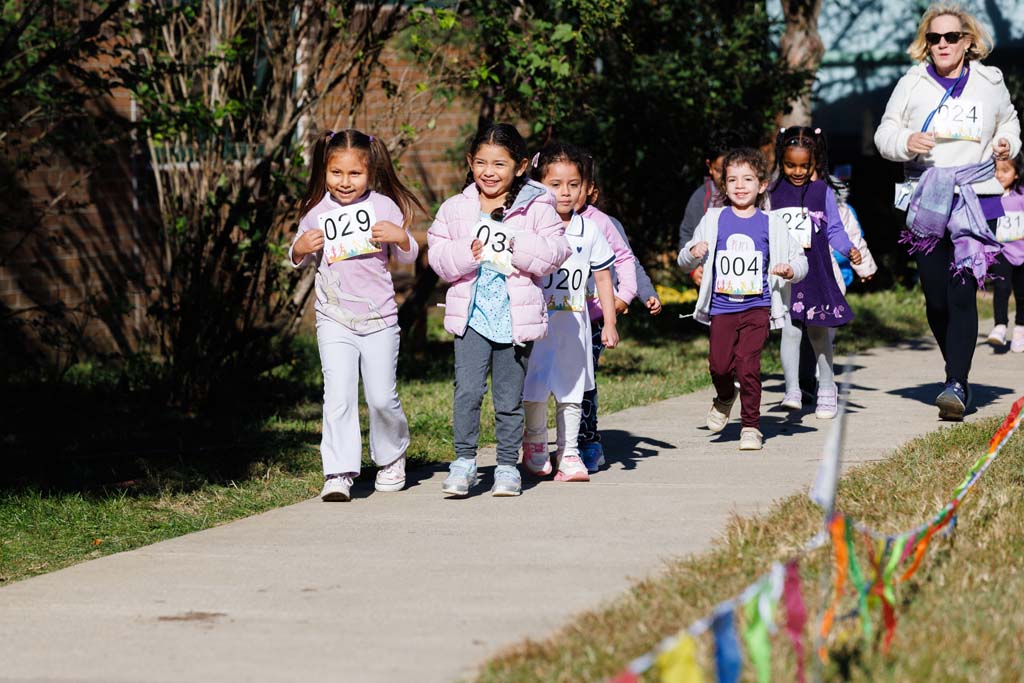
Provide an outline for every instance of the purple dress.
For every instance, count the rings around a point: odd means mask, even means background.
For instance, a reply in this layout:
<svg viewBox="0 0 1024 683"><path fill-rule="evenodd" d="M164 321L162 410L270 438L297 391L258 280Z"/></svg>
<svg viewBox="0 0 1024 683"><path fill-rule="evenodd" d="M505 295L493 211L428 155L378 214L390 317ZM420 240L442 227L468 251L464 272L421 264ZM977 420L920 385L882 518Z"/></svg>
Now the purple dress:
<svg viewBox="0 0 1024 683"><path fill-rule="evenodd" d="M852 321L854 316L836 280L831 259L831 246L847 255L852 245L842 226L833 192L823 180L816 180L804 186L795 186L783 178L771 193L771 211L801 206L808 211L813 228L811 232L811 247L804 250L808 261L808 273L804 280L792 285L790 311L793 322L812 326L837 327Z"/></svg>

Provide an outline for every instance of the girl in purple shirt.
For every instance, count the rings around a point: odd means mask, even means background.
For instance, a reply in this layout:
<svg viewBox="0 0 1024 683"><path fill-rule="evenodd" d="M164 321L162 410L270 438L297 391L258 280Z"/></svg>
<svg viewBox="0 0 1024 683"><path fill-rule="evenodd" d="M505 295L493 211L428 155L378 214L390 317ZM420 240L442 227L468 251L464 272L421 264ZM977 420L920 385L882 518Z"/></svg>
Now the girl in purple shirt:
<svg viewBox="0 0 1024 683"><path fill-rule="evenodd" d="M993 280L993 302L995 326L988 336L988 342L997 348L1005 345L1007 332L1009 301L1011 290L1016 301L1016 311L1010 351L1019 353L1024 352L1024 151L1012 159L996 161L995 177L1004 188L1001 204L1002 215L998 217L995 234L1002 247L1002 251L990 270L996 276Z"/></svg>
<svg viewBox="0 0 1024 683"><path fill-rule="evenodd" d="M405 485L405 452L409 444L409 427L395 388L399 341L396 301L387 262L392 255L401 263L415 263L419 247L406 229L416 209L425 212L420 202L396 177L387 147L380 139L352 129L321 134L315 145L308 189L302 204L299 230L289 252L290 262L298 268L316 262L316 330L324 378L324 400L321 451L325 480L321 496L324 501L349 501L353 478L359 474L362 450L358 405L358 384L361 376L370 419L370 456L381 467L374 485L377 491L400 491Z"/></svg>

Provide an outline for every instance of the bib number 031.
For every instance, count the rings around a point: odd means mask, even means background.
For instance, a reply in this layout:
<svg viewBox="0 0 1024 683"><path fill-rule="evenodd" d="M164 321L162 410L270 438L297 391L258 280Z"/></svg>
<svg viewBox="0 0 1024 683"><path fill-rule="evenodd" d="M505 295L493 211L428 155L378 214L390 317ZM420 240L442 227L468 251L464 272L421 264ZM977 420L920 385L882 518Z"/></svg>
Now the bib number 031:
<svg viewBox="0 0 1024 683"><path fill-rule="evenodd" d="M1010 211L998 219L997 223L996 238L999 242L1004 243L1018 241L1024 239L1024 212L1014 211Z"/></svg>
<svg viewBox="0 0 1024 683"><path fill-rule="evenodd" d="M510 241L513 234L506 225L492 220L485 220L478 224L474 234L475 238L481 242L482 246L481 265L492 270L499 272L507 276L513 272L513 267L511 261Z"/></svg>
<svg viewBox="0 0 1024 683"><path fill-rule="evenodd" d="M371 228L377 221L373 206L368 201L357 204L338 208L318 216L318 226L324 233L325 240L324 251L328 264L367 254L381 252L380 246L371 241Z"/></svg>

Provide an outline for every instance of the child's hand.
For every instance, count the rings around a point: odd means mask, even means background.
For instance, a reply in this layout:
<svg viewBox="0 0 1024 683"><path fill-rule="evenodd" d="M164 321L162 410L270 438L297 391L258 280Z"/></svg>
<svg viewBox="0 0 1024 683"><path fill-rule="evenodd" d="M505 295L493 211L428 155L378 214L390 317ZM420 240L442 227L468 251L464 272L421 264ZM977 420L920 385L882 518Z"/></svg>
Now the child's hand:
<svg viewBox="0 0 1024 683"><path fill-rule="evenodd" d="M786 263L780 263L773 267L770 272L771 274L776 275L787 280L794 278L794 272L790 264Z"/></svg>
<svg viewBox="0 0 1024 683"><path fill-rule="evenodd" d="M660 300L655 296L651 296L646 300L645 305L648 308L650 315L656 316L660 314L662 310L662 304Z"/></svg>
<svg viewBox="0 0 1024 683"><path fill-rule="evenodd" d="M616 313L619 314L624 314L628 312L628 305L622 300L615 296L614 300Z"/></svg>
<svg viewBox="0 0 1024 683"><path fill-rule="evenodd" d="M403 228L389 221L379 221L371 227L371 240L378 243L392 243L398 245L403 251L407 251L410 245L408 243L408 234Z"/></svg>
<svg viewBox="0 0 1024 683"><path fill-rule="evenodd" d="M310 229L303 233L296 241L292 248L293 262L297 264L307 255L318 251L323 248L325 240L323 231L318 229Z"/></svg>
<svg viewBox="0 0 1024 683"><path fill-rule="evenodd" d="M708 243L706 241L702 241L695 244L690 248L690 253L694 258L701 259L708 253L709 247Z"/></svg>
<svg viewBox="0 0 1024 683"><path fill-rule="evenodd" d="M866 283L873 279L873 273L872 275L868 275L864 277L861 277L860 280L861 283Z"/></svg>
<svg viewBox="0 0 1024 683"><path fill-rule="evenodd" d="M856 247L851 247L849 254L849 259L853 265L860 265L862 261L862 255Z"/></svg>
<svg viewBox="0 0 1024 683"><path fill-rule="evenodd" d="M602 330L601 339L604 346L610 349L615 348L620 341L615 324L610 324L606 322Z"/></svg>
<svg viewBox="0 0 1024 683"><path fill-rule="evenodd" d="M690 277L693 282L699 287L701 285L703 274L703 266L699 266L690 273Z"/></svg>
<svg viewBox="0 0 1024 683"><path fill-rule="evenodd" d="M481 260L483 246L482 242L478 239L474 239L471 245L471 251L474 259L478 261Z"/></svg>

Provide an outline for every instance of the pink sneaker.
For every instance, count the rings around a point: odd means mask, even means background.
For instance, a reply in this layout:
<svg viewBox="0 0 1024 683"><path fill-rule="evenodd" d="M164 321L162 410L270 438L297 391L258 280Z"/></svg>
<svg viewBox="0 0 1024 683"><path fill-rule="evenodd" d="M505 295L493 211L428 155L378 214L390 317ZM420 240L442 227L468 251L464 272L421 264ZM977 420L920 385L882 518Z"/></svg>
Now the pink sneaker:
<svg viewBox="0 0 1024 683"><path fill-rule="evenodd" d="M382 492L395 492L404 489L406 478L405 471L406 457L403 455L391 463L381 468L376 475L375 484L375 490Z"/></svg>
<svg viewBox="0 0 1024 683"><path fill-rule="evenodd" d="M562 457L559 463L558 470L554 478L555 481L570 482L588 482L590 478L585 465L579 455L570 455Z"/></svg>
<svg viewBox="0 0 1024 683"><path fill-rule="evenodd" d="M536 476L543 477L552 473L552 467L546 444L542 443L533 443L523 441L523 463L526 469Z"/></svg>
<svg viewBox="0 0 1024 683"><path fill-rule="evenodd" d="M1019 353L1024 352L1024 325L1015 325L1013 331L1012 339L1010 349L1013 352Z"/></svg>

